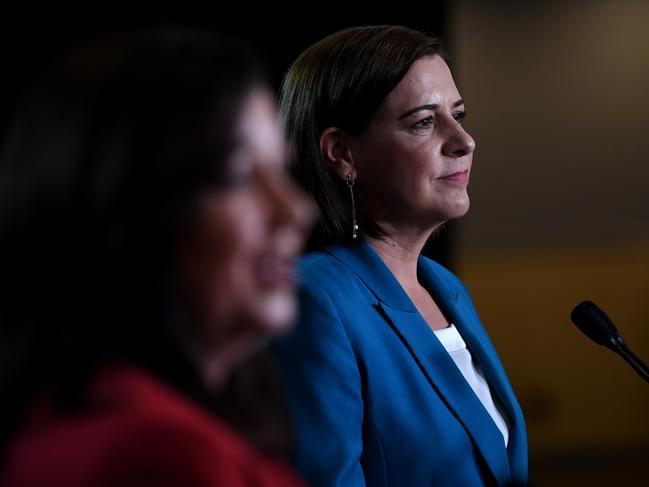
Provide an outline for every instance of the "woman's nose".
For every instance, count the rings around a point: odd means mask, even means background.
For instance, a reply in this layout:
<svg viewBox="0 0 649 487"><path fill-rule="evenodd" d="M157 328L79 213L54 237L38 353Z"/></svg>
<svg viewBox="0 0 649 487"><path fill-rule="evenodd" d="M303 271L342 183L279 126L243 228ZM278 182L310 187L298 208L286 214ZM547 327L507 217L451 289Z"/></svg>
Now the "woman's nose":
<svg viewBox="0 0 649 487"><path fill-rule="evenodd" d="M315 215L313 201L286 175L274 176L270 182L269 180L268 188L271 201L273 217L280 224L292 224L301 228L305 231L308 231L313 223Z"/></svg>
<svg viewBox="0 0 649 487"><path fill-rule="evenodd" d="M453 126L448 129L447 138L442 149L443 154L450 157L462 157L473 153L475 149L475 141L459 122L454 122Z"/></svg>

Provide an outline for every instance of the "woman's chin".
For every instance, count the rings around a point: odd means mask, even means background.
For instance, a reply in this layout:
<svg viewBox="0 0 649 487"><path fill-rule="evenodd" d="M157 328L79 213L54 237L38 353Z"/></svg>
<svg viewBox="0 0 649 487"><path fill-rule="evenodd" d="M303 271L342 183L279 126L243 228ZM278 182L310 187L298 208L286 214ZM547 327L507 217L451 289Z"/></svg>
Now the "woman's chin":
<svg viewBox="0 0 649 487"><path fill-rule="evenodd" d="M255 318L258 324L258 327L261 332L273 335L283 334L292 328L297 314L297 303L294 290L290 289L279 289L266 292L264 296L259 299L255 306Z"/></svg>
<svg viewBox="0 0 649 487"><path fill-rule="evenodd" d="M465 199L460 199L450 202L443 207L442 208L438 207L433 211L431 211L427 218L430 219L431 223L439 224L440 222L444 223L451 220L462 218L468 211L470 206L468 197Z"/></svg>
<svg viewBox="0 0 649 487"><path fill-rule="evenodd" d="M470 201L468 195L463 195L462 197L458 197L455 201L453 201L449 208L448 214L449 216L449 220L460 218L464 216L468 211L470 207Z"/></svg>

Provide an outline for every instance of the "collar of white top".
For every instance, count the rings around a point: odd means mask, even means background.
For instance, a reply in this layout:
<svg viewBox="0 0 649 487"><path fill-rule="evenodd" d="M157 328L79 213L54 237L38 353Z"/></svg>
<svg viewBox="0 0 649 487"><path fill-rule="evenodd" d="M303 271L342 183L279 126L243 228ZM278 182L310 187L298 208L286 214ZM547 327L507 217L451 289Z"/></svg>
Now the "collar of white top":
<svg viewBox="0 0 649 487"><path fill-rule="evenodd" d="M467 348L465 343L456 327L451 323L448 327L441 329L433 330L435 334L448 353L460 351Z"/></svg>

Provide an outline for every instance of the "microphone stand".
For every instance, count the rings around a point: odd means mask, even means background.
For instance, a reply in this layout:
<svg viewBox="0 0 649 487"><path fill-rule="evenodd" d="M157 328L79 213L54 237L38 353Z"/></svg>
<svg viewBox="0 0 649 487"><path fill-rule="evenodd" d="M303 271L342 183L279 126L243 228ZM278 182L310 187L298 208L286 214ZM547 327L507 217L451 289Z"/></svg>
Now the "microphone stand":
<svg viewBox="0 0 649 487"><path fill-rule="evenodd" d="M605 345L609 348L620 355L643 379L649 383L649 367L629 349L625 342L620 335L614 335L609 337L609 342Z"/></svg>

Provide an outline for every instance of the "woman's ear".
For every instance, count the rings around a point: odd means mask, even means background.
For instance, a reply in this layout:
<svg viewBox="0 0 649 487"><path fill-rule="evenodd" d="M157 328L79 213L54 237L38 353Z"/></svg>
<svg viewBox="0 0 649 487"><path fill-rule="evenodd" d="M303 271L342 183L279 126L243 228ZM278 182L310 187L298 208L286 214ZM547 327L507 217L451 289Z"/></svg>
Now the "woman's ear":
<svg viewBox="0 0 649 487"><path fill-rule="evenodd" d="M321 133L320 140L320 149L326 162L339 176L343 181L347 181L351 175L351 179L356 179L357 175L356 166L353 159L353 156L347 142L344 132L340 129L336 127L328 127Z"/></svg>

